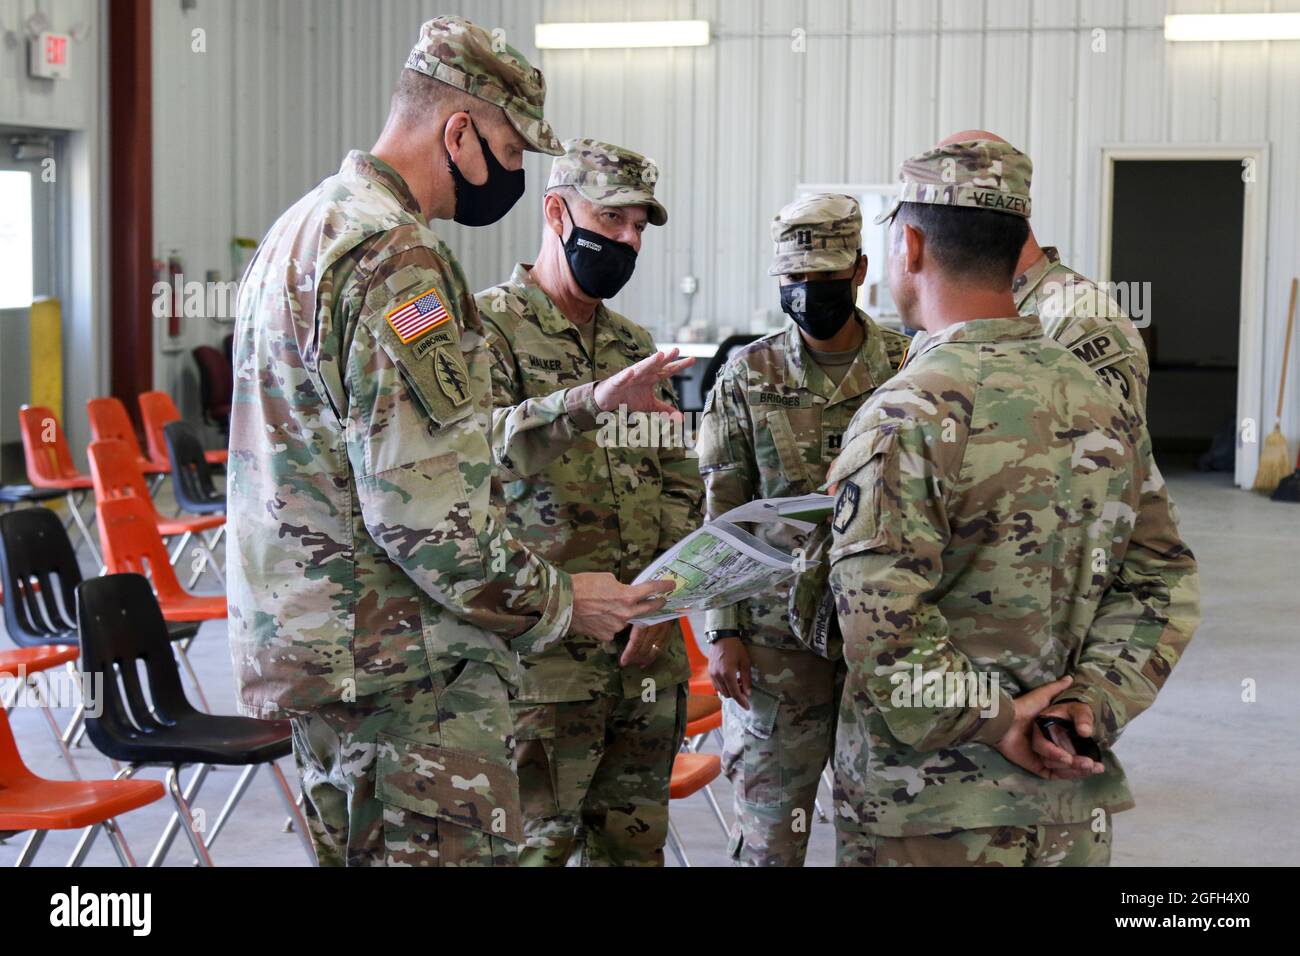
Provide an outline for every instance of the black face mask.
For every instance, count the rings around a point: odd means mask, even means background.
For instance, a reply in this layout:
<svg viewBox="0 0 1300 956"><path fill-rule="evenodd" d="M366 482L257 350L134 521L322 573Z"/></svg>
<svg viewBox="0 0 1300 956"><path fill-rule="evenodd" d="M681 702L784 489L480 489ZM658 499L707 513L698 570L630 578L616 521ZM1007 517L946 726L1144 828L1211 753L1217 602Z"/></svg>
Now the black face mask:
<svg viewBox="0 0 1300 956"><path fill-rule="evenodd" d="M479 139L488 175L483 184L476 185L469 182L448 154L447 166L453 178L456 201L454 221L467 226L486 226L497 222L508 213L525 191L525 172L522 168L516 171L508 171L498 162L487 141L479 132L471 119L471 125Z"/></svg>
<svg viewBox="0 0 1300 956"><path fill-rule="evenodd" d="M629 244L614 240L593 231L576 226L566 202L562 200L572 223L571 233L564 245L566 257L572 274L580 289L589 297L602 300L614 297L631 278L636 265L637 251Z"/></svg>
<svg viewBox="0 0 1300 956"><path fill-rule="evenodd" d="M832 338L856 312L852 279L838 279L792 283L780 286L781 308L803 330L814 339L824 341Z"/></svg>

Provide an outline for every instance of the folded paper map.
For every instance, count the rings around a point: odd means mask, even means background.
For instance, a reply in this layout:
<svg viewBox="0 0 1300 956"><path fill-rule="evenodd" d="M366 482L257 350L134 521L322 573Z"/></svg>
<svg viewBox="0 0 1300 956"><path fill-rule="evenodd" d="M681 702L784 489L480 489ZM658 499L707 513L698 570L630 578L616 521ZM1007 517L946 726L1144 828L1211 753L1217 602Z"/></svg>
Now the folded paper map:
<svg viewBox="0 0 1300 956"><path fill-rule="evenodd" d="M777 585L808 568L810 562L800 553L789 553L772 546L737 525L783 522L807 532L830 515L835 499L827 495L815 494L806 496L755 500L729 511L688 535L656 560L637 577L635 584L658 580L672 580L676 586L662 611L651 617L636 619L636 623L648 624L673 619L689 611L700 611L727 606L774 589Z"/></svg>

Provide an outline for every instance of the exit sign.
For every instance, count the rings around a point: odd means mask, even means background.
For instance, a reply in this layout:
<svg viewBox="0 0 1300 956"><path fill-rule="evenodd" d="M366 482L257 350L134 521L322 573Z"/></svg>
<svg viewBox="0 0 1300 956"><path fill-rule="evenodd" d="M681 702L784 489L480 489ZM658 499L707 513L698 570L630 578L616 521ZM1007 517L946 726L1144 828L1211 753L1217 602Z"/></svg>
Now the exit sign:
<svg viewBox="0 0 1300 956"><path fill-rule="evenodd" d="M64 79L70 76L70 61L71 41L69 35L60 33L44 32L29 41L29 72L32 77L48 79Z"/></svg>

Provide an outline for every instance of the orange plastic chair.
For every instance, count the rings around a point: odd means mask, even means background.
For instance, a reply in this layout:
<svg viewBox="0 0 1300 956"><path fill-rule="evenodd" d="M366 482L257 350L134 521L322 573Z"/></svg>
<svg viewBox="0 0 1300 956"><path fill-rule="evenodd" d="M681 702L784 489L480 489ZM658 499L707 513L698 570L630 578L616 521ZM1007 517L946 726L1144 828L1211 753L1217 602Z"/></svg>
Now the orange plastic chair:
<svg viewBox="0 0 1300 956"><path fill-rule="evenodd" d="M53 702L45 696L45 690L39 680L33 679L33 675L61 668L78 660L80 651L76 646L61 644L46 645L0 651L0 678L10 678L20 682L15 688L15 702L25 683L30 687L73 777L80 779L79 770L68 747L68 738L72 735L61 730L51 709ZM0 709L5 711L14 701L8 701Z"/></svg>
<svg viewBox="0 0 1300 956"><path fill-rule="evenodd" d="M722 719L722 702L716 695L707 696L690 693L687 700L687 715L686 738L691 739L700 738L721 727Z"/></svg>
<svg viewBox="0 0 1300 956"><path fill-rule="evenodd" d="M159 391L141 393L138 400L150 459L164 470L170 470L170 459L164 433L165 426L182 418L170 394ZM205 458L209 464L225 465L228 458L228 451L224 449L204 451Z"/></svg>
<svg viewBox="0 0 1300 956"><path fill-rule="evenodd" d="M679 620L686 647L691 675L688 687L691 695L716 696L712 681L707 672L708 660L700 648L688 618L682 615Z"/></svg>
<svg viewBox="0 0 1300 956"><path fill-rule="evenodd" d="M34 831L21 852L17 866L29 866L49 831L89 828L78 844L68 865L75 866L82 864L100 828L107 831L120 861L125 866L135 866L135 861L113 817L158 801L165 793L162 782L142 780L53 781L36 776L24 763L19 752L6 714L0 708L0 831L11 832Z"/></svg>
<svg viewBox="0 0 1300 956"><path fill-rule="evenodd" d="M93 482L90 476L80 473L75 467L61 426L51 410L45 407L24 405L19 410L20 429L29 484L36 488L65 491L71 516L96 563L103 564L88 526L80 513L80 504L93 488Z"/></svg>
<svg viewBox="0 0 1300 956"><path fill-rule="evenodd" d="M170 469L155 462L142 453L135 430L126 409L120 400L114 397L103 397L88 400L87 411L92 437L96 441L118 440L126 444L142 473L152 475L168 475Z"/></svg>
<svg viewBox="0 0 1300 956"><path fill-rule="evenodd" d="M150 579L166 620L176 622L194 622L223 619L228 615L225 595L209 596L193 595L184 589L177 578L156 524L154 511L148 500L135 495L101 499L97 506L102 546L109 574L137 573Z"/></svg>
<svg viewBox="0 0 1300 956"><path fill-rule="evenodd" d="M97 507L101 540L109 574L136 573L150 579L165 621L181 623L223 619L228 615L225 595L203 596L191 594L182 587L170 562L168 553L156 526L151 505L135 495L101 500ZM187 652L193 637L174 644L175 652L195 689L203 711L212 712Z"/></svg>
<svg viewBox="0 0 1300 956"><path fill-rule="evenodd" d="M171 558L171 564L179 559L191 538L197 542L202 553L223 587L225 582L209 543L203 536L203 532L222 528L226 522L223 514L168 517L157 512L143 477L127 444L120 441L93 441L88 448L95 494L97 504L119 497L132 497L142 500L152 517L158 533L165 538L181 536ZM197 573L190 580L191 587L197 581Z"/></svg>
<svg viewBox="0 0 1300 956"><path fill-rule="evenodd" d="M729 833L729 828L709 785L721 775L721 759L718 755L683 752L675 756L670 782L670 800L681 800L703 791L725 835ZM668 843L681 865L687 867L691 866L681 837L670 817Z"/></svg>

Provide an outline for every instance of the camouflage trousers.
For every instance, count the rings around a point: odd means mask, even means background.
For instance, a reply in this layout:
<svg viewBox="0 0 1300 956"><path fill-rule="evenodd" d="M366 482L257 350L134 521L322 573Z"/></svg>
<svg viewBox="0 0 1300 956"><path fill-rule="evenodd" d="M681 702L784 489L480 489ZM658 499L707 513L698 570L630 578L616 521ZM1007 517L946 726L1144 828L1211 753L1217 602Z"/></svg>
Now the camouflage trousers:
<svg viewBox="0 0 1300 956"><path fill-rule="evenodd" d="M1033 827L995 827L953 831L948 833L903 837L887 837L837 828L837 866L928 866L1047 867L1070 866L1109 866L1112 831L1094 832L1091 824L1086 823L1046 824Z"/></svg>
<svg viewBox="0 0 1300 956"><path fill-rule="evenodd" d="M422 865L427 866L514 865L522 833L507 684L490 664L466 661L447 671L402 685L389 692L351 703L340 702L292 720L294 752L304 795L304 810L319 862L324 866Z"/></svg>
<svg viewBox="0 0 1300 956"><path fill-rule="evenodd" d="M667 833L669 789L672 765L684 737L686 717L686 686L682 684L658 694L653 701L605 696L586 701L543 703L515 702L516 747L525 840L519 854L520 866L564 866L571 861L584 866L663 866Z"/></svg>
<svg viewBox="0 0 1300 956"><path fill-rule="evenodd" d="M826 660L806 650L786 650L751 645L747 648L751 659L752 690L748 712L731 700L724 700L724 736L723 769L735 787L735 817L729 851L734 863L745 866L803 866L822 772L833 754L838 709L845 676L844 663Z"/></svg>

